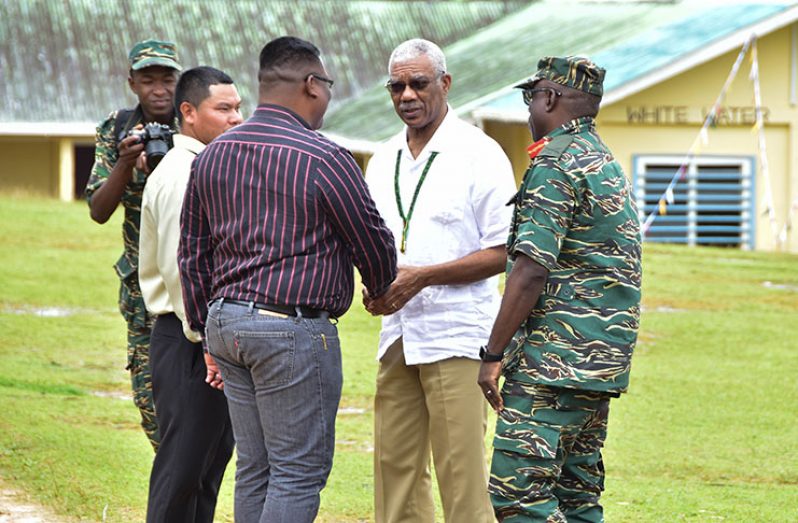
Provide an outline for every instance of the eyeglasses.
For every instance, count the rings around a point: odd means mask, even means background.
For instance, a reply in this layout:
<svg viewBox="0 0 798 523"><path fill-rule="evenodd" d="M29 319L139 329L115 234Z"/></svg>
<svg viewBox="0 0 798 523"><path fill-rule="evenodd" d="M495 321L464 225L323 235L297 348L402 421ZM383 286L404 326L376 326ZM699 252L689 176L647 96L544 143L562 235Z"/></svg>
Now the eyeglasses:
<svg viewBox="0 0 798 523"><path fill-rule="evenodd" d="M324 77L315 73L310 73L307 78L312 77L324 83L328 84L328 85L330 89L332 88L334 84L334 80Z"/></svg>
<svg viewBox="0 0 798 523"><path fill-rule="evenodd" d="M562 92L550 87L539 87L541 88L524 89L522 92L523 101L527 106L531 103L535 93L551 91L557 96L562 96Z"/></svg>
<svg viewBox="0 0 798 523"><path fill-rule="evenodd" d="M421 78L416 78L412 79L407 83L399 81L394 81L388 80L385 85L385 86L392 95L398 95L404 92L407 87L416 92L422 92L428 88L433 81L433 79L423 77Z"/></svg>

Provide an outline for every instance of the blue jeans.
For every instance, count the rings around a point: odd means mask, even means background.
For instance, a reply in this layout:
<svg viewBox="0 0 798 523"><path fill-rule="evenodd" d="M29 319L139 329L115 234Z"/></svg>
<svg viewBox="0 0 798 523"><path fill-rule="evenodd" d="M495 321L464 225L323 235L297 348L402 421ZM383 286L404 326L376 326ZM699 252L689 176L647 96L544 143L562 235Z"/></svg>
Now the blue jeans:
<svg viewBox="0 0 798 523"><path fill-rule="evenodd" d="M335 421L341 393L342 375L340 346L336 326L326 318L313 319L298 317L278 318L258 309L216 301L210 306L207 322L208 347L222 373L237 450L235 497L235 522L240 523L311 523L317 515L322 490L331 471L335 440Z"/></svg>

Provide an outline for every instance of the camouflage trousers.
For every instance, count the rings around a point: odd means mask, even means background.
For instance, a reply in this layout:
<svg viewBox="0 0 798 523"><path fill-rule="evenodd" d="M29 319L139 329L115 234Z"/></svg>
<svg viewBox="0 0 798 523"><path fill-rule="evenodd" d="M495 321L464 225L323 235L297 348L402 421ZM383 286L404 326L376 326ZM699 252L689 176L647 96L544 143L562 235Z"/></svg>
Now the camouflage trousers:
<svg viewBox="0 0 798 523"><path fill-rule="evenodd" d="M527 384L507 379L501 391L506 411L498 418L497 423L489 486L491 499L497 519L503 523L530 522L560 523L571 522L603 522L603 510L598 500L604 487L604 470L601 451L606 435L610 395L603 393Z"/></svg>
<svg viewBox="0 0 798 523"><path fill-rule="evenodd" d="M138 283L138 276L135 272L132 276L123 280L120 289L120 309L127 324L127 368L130 372L134 403L141 413L141 425L146 435L156 452L160 443L160 438L153 400L149 354L150 336L155 319L147 313Z"/></svg>

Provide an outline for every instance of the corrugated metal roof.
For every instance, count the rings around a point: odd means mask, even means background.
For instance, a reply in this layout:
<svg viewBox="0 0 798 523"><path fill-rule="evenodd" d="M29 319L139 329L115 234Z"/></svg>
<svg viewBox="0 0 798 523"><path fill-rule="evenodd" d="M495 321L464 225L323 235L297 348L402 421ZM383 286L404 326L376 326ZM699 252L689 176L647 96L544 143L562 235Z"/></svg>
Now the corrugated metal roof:
<svg viewBox="0 0 798 523"><path fill-rule="evenodd" d="M685 56L700 50L717 40L789 9L793 4L758 4L747 3L726 5L721 8L716 6L700 9L679 20L656 27L592 55L592 59L607 70L604 87L607 93L676 61ZM526 114L527 110L518 91L514 90L482 105L484 109Z"/></svg>
<svg viewBox="0 0 798 523"><path fill-rule="evenodd" d="M446 43L453 42L528 4L520 1L478 1L456 2L410 1L354 1L174 0L0 0L0 122L96 122L114 108L135 103L127 87L127 52L135 41L155 37L176 41L184 67L206 64L221 68L233 76L244 99L246 113L255 106L257 95L256 75L259 50L270 38L291 33L315 42L322 50L328 69L336 81L334 98L339 103L385 77L385 62L392 48L405 39L420 36Z"/></svg>
<svg viewBox="0 0 798 523"><path fill-rule="evenodd" d="M790 2L764 4L752 2L737 4L732 0L723 5L716 3L709 7L706 2L689 1L666 3L592 3L559 1L538 3L503 19L474 35L444 48L448 68L454 78L449 100L460 114L484 106L511 111L524 111L520 96L507 88L534 72L538 58L545 55L587 55L608 69L607 80L609 89L700 47L721 35L783 11L796 3ZM325 130L347 137L376 140L385 139L401 129L401 123L395 115L388 94L379 86L374 86L353 102L340 106L326 118Z"/></svg>

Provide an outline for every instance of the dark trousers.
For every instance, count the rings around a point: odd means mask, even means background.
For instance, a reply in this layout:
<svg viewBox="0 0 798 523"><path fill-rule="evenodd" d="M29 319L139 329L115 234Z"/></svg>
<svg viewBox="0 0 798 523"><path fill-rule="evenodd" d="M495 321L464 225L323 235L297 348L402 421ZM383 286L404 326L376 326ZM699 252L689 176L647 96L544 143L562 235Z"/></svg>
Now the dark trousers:
<svg viewBox="0 0 798 523"><path fill-rule="evenodd" d="M148 523L212 522L219 488L234 445L232 429L224 393L205 384L206 370L201 345L190 342L183 334L181 321L173 314L157 316L150 343L150 358L154 401L159 423L161 443L154 459L150 479L147 518Z"/></svg>

